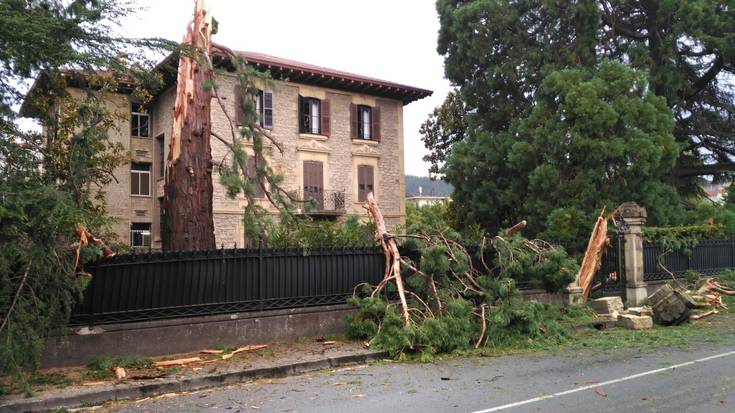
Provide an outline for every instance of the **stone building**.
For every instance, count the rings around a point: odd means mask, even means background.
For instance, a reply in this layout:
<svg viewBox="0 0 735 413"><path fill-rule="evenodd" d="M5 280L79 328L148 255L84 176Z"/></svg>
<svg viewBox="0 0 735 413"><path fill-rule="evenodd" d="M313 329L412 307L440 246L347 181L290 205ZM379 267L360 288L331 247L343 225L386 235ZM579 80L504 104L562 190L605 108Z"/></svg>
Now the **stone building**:
<svg viewBox="0 0 735 413"><path fill-rule="evenodd" d="M283 156L274 151L269 163L276 172L284 176L284 187L316 201L317 207L305 213L320 219L341 220L350 215L365 216L361 204L368 192L373 191L390 226L405 223L403 120L403 106L430 95L431 91L262 54L237 51L256 70L269 71L274 80L271 86L262 90L256 101L262 124L283 147ZM176 89L175 76L163 76L169 79L152 101L143 108L130 93L105 93L105 99L110 109L119 115L119 124L110 139L122 143L130 152L130 163L114 170L117 181L106 188L107 209L115 219L114 230L122 241L136 247L157 249L161 247L160 218L166 160L172 127ZM214 171L213 176L213 204L216 245L244 245L242 218L244 199L230 199ZM216 75L217 89L231 117L236 117L235 75L225 71ZM229 123L220 106L213 101L211 113L212 131L220 136L230 136ZM222 160L228 150L220 141L212 138L212 154L215 162ZM175 66L178 62L177 56L171 54L158 67ZM264 197L257 202L276 212Z"/></svg>

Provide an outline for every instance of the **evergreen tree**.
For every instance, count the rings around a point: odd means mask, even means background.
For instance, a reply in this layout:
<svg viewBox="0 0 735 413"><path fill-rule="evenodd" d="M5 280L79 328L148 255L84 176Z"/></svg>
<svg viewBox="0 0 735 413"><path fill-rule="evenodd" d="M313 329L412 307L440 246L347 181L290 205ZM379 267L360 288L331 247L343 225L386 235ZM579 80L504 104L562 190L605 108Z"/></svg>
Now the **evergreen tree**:
<svg viewBox="0 0 735 413"><path fill-rule="evenodd" d="M735 62L734 36L735 8L733 2L704 0L687 2L578 0L573 2L477 0L437 0L441 26L437 49L445 58L446 76L457 86L465 108L463 121L468 125L463 136L423 133L434 158L439 159L449 151L453 154L444 171L454 187L461 223L468 217L483 223L491 231L511 224L533 209L532 232L554 227L573 239L571 228L592 226L589 218L595 208L621 200L638 200L651 210L653 224L667 224L681 218L681 206L674 193L692 194L696 176L707 174L729 177L733 166L735 117L731 83ZM609 139L618 133L598 119L599 113L580 111L575 119L564 117L564 127L581 131L572 140L528 140L532 126L548 132L553 119L542 119L539 111L551 110L549 117L558 110L548 105L548 93L556 94L558 99L571 98L569 93L543 80L562 76L560 70L582 68L587 83L603 77L604 71L619 71L621 83L639 75L626 74L622 66L610 66L604 61L617 61L646 75L644 79L635 79L635 85L647 84L636 99L647 100L649 94L661 97L673 120L672 132L678 147L665 146L659 155L645 153L643 162L638 156L627 158L620 153L636 154L637 147L629 147L620 152ZM586 186L612 180L612 176L599 176L594 179L571 179L585 174L602 173L593 160L571 164L574 174L560 173L554 186L538 190L528 185L552 182L539 176L544 168L559 172L559 166L552 164L555 154L591 148L574 146L579 139L600 142L594 147L612 155L602 163L625 171L629 163L658 161L642 168L644 175L615 184L625 189L609 186ZM554 207L579 209L593 191L601 192L594 202L583 208L583 214L557 212L553 220L548 216ZM627 128L641 128L636 120L621 112L613 116ZM631 99L618 87L604 91L623 93L620 97L608 96L599 102ZM437 118L436 130L450 129L453 123ZM652 145L657 144L661 130L646 133ZM553 196L556 187L574 187L563 196ZM520 152L519 139L530 152L526 157ZM533 169L528 166L529 158L538 163ZM671 153L676 153L676 163L669 162ZM537 155L542 148L549 153L541 157ZM663 110L657 102L655 111Z"/></svg>
<svg viewBox="0 0 735 413"><path fill-rule="evenodd" d="M642 73L615 62L604 62L597 70L567 69L551 73L541 84L536 104L528 116L514 120L508 130L496 134L473 131L465 141L455 146L446 168L448 180L455 183L455 208L471 222L481 223L485 228L502 228L524 219L530 221L527 231L562 243L573 251L583 251L592 222L604 207L609 211L622 202L632 200L650 206L651 221L665 223L671 207L678 205L678 199L670 187L662 182L662 177L671 170L680 149L673 136L673 119L664 99L652 94ZM479 164L493 178L475 173Z"/></svg>
<svg viewBox="0 0 735 413"><path fill-rule="evenodd" d="M117 38L110 34L111 25L128 11L121 2L89 0L64 1L0 0L0 375L11 374L22 382L24 371L38 368L46 337L65 326L72 308L85 284L85 278L77 276L76 259L72 243L77 239L76 230L81 225L99 234L106 224L101 188L111 181L113 168L124 160L120 148L108 141L108 131L114 120L114 114L107 112L97 99L100 93L118 90L117 76L108 76L98 70L104 68L123 77L136 86L135 94L146 95L144 86L152 83L143 54L159 41L136 41ZM36 78L36 86L23 103L24 114L39 117L44 128L43 134L20 131L15 122L19 115L15 110L23 97L23 86L29 84L31 78ZM73 98L66 92L71 80L84 81L73 84L82 91ZM81 252L85 258L93 257L98 251L88 249ZM64 72L80 76L63 76Z"/></svg>

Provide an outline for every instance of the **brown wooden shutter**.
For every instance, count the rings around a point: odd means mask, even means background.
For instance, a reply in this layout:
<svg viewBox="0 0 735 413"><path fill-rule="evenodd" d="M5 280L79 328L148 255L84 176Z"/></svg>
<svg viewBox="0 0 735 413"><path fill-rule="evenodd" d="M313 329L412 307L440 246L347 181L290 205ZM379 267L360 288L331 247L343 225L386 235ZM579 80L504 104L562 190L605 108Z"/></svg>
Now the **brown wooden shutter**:
<svg viewBox="0 0 735 413"><path fill-rule="evenodd" d="M366 199L365 185L364 174L364 165L358 165L357 170L357 177L358 197L357 202L364 202Z"/></svg>
<svg viewBox="0 0 735 413"><path fill-rule="evenodd" d="M351 139L358 139L358 119L357 112L358 108L356 104L350 103L350 135Z"/></svg>
<svg viewBox="0 0 735 413"><path fill-rule="evenodd" d="M234 91L235 119L235 125L242 125L245 114L243 106L243 101L244 95L243 97L242 89L238 82L234 87Z"/></svg>
<svg viewBox="0 0 735 413"><path fill-rule="evenodd" d="M304 100L303 98L300 94L298 97L298 108L297 127L297 131L301 133L305 132L304 127L304 122L303 120L305 115L304 112Z"/></svg>
<svg viewBox="0 0 735 413"><path fill-rule="evenodd" d="M371 118L372 122L371 127L371 135L372 139L379 142L381 139L381 135L380 131L381 127L380 113L380 109L377 105L371 109L372 114Z"/></svg>
<svg viewBox="0 0 735 413"><path fill-rule="evenodd" d="M365 202L367 198L367 194L374 191L374 179L373 166L367 165L358 165L357 173L358 185L358 202Z"/></svg>
<svg viewBox="0 0 735 413"><path fill-rule="evenodd" d="M331 132L330 123L330 104L329 100L325 100L321 101L320 116L321 116L320 125L320 130L321 134L326 136L330 136L330 130Z"/></svg>
<svg viewBox="0 0 735 413"><path fill-rule="evenodd" d="M366 197L368 193L374 192L374 170L373 166L367 165L365 165L365 174L366 190L365 188L366 194L365 193Z"/></svg>

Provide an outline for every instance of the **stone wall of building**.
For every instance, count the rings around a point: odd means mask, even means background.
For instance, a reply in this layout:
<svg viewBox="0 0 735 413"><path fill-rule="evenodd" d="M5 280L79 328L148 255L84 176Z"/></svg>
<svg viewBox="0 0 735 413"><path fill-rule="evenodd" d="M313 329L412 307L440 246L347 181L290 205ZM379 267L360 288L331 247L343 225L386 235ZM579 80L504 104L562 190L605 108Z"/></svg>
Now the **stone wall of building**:
<svg viewBox="0 0 735 413"><path fill-rule="evenodd" d="M290 191L298 190L303 187L303 162L309 160L322 161L324 169L324 190L345 191L347 215L366 216L357 198L357 166L365 164L374 166L375 193L389 227L405 224L402 102L335 90L279 81L273 84L273 128L270 134L282 145L283 154L274 145L269 145L269 163L276 173L284 176L283 188ZM120 121L111 136L113 141L122 143L129 151L132 162L145 162L151 165L151 196L130 196L130 164L123 165L114 172L118 182L108 186L106 199L109 213L116 221L114 229L122 242L129 242L130 222L151 223L151 239L153 249L161 248L160 225L160 200L163 196L163 178L158 175L159 170L156 138L164 136L164 160L167 159L173 120L173 110L175 102L175 85L157 96L150 106L150 138L130 137L130 96L110 94L106 102L119 114ZM213 210L217 245L244 246L242 215L244 204L242 196L231 200L219 180L217 165L228 158L229 149L217 139L212 137L212 155L215 166L213 173ZM298 95L330 101L330 136L299 133L298 125ZM381 142L350 139L350 107L352 103L381 108ZM233 75L221 74L216 78L218 90L229 116L235 117L235 79ZM212 99L212 129L217 135L229 140L232 135L228 118L217 101ZM260 202L262 206L277 213L264 197ZM247 151L252 152L252 143L244 142Z"/></svg>

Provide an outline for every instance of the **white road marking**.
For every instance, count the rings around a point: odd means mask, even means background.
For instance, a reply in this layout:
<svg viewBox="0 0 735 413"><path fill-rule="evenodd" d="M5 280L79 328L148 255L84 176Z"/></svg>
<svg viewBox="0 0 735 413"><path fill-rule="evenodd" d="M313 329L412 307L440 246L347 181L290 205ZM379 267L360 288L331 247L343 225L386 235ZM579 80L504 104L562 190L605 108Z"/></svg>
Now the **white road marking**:
<svg viewBox="0 0 735 413"><path fill-rule="evenodd" d="M571 389L564 391L546 395L508 404L471 412L474 413L490 413L528 404L544 400L576 393L582 391L626 381L675 369L700 363L716 359L735 355L735 351L728 352L715 355L666 367L648 371L624 377L603 382Z"/></svg>

